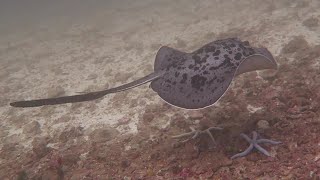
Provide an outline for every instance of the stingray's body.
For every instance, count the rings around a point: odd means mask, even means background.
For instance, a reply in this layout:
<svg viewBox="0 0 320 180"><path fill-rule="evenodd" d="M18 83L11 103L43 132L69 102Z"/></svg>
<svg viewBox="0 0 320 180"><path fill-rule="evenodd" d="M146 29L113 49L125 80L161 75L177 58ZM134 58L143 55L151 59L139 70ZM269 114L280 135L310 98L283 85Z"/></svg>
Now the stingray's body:
<svg viewBox="0 0 320 180"><path fill-rule="evenodd" d="M235 38L230 39L218 40L210 43L191 53L182 52L166 46L160 48L155 59L154 72L142 78L127 84L115 88L84 94L54 98L14 102L9 105L16 107L34 107L38 106L59 104L79 102L92 100L103 97L107 94L113 93L129 89L151 81L151 88L158 93L161 98L170 104L181 108L190 109L197 109L206 107L212 105L225 93L234 77L240 74L251 71L265 69L276 69L277 65L270 52L265 48L257 48L251 47L247 41L243 42Z"/></svg>

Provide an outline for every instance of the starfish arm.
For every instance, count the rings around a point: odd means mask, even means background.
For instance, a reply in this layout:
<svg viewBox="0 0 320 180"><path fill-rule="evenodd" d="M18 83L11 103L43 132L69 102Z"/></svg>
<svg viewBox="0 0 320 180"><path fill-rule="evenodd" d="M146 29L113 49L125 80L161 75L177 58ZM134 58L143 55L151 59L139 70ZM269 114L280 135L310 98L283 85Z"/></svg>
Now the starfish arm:
<svg viewBox="0 0 320 180"><path fill-rule="evenodd" d="M275 141L267 139L259 139L258 138L257 143L268 143L274 145L280 144L283 142L277 141Z"/></svg>
<svg viewBox="0 0 320 180"><path fill-rule="evenodd" d="M265 155L267 156L271 156L268 151L263 148L258 144L255 144L254 147L259 151Z"/></svg>
<svg viewBox="0 0 320 180"><path fill-rule="evenodd" d="M180 135L172 136L173 139L176 139L185 137L190 136L196 133L193 131L190 132L181 134Z"/></svg>
<svg viewBox="0 0 320 180"><path fill-rule="evenodd" d="M185 133L178 135L172 136L173 139L177 139L188 138L185 140L181 141L179 141L184 143L189 141L190 140L195 139L199 137L199 135L204 134L205 134L209 135L210 139L215 143L214 137L212 135L210 131L211 130L221 130L224 128L216 127L209 127L208 129L201 131L194 129L196 128L190 127L191 131L192 132Z"/></svg>
<svg viewBox="0 0 320 180"><path fill-rule="evenodd" d="M247 134L242 133L239 135L244 138L247 142L251 143L252 140L246 135Z"/></svg>
<svg viewBox="0 0 320 180"><path fill-rule="evenodd" d="M232 159L236 159L234 158L242 157L247 155L251 152L254 147L253 143L252 145L251 143L250 146L244 151L240 153L236 154L235 155L230 158Z"/></svg>
<svg viewBox="0 0 320 180"><path fill-rule="evenodd" d="M192 139L196 139L200 133L198 132L200 131L194 131L195 133L192 138Z"/></svg>
<svg viewBox="0 0 320 180"><path fill-rule="evenodd" d="M188 138L179 142L184 143L185 143L191 140L191 138Z"/></svg>
<svg viewBox="0 0 320 180"><path fill-rule="evenodd" d="M223 130L223 128L219 127L211 127L206 130L211 131L212 129L217 130Z"/></svg>
<svg viewBox="0 0 320 180"><path fill-rule="evenodd" d="M216 143L214 138L211 133L209 129L208 128L205 132L207 133L215 145L215 143Z"/></svg>
<svg viewBox="0 0 320 180"><path fill-rule="evenodd" d="M253 136L252 141L255 142L257 141L258 137L258 135L256 131L254 131L252 132Z"/></svg>

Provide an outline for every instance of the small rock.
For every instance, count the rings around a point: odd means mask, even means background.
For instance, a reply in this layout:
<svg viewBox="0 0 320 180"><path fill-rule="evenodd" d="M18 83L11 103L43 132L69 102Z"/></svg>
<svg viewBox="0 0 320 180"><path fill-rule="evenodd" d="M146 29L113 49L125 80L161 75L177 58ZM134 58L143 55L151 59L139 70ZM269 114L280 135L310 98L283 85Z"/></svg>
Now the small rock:
<svg viewBox="0 0 320 180"><path fill-rule="evenodd" d="M271 81L275 79L278 73L278 70L267 70L259 72L258 73L258 74L262 79L267 80L271 80Z"/></svg>
<svg viewBox="0 0 320 180"><path fill-rule="evenodd" d="M259 112L257 113L263 112L263 108L261 107L256 107L249 104L248 106L247 104L247 109L250 113L254 113Z"/></svg>
<svg viewBox="0 0 320 180"><path fill-rule="evenodd" d="M115 127L117 127L123 125L127 125L131 120L131 119L127 117L122 117L124 118L119 119L115 125Z"/></svg>
<svg viewBox="0 0 320 180"><path fill-rule="evenodd" d="M69 153L62 156L64 157L62 159L64 164L68 166L72 166L76 164L77 164L77 163L80 159L79 155L74 153Z"/></svg>
<svg viewBox="0 0 320 180"><path fill-rule="evenodd" d="M106 128L97 129L90 133L89 138L90 140L98 143L100 142L100 143L104 142L109 141L115 138L119 133L115 128L108 127L104 127Z"/></svg>
<svg viewBox="0 0 320 180"><path fill-rule="evenodd" d="M24 134L35 135L41 133L40 125L38 121L34 121L30 123L25 126L24 125L23 132Z"/></svg>
<svg viewBox="0 0 320 180"><path fill-rule="evenodd" d="M98 78L98 75L96 74L90 74L87 78L87 80L93 80Z"/></svg>
<svg viewBox="0 0 320 180"><path fill-rule="evenodd" d="M204 117L203 113L197 110L193 110L193 111L188 112L189 117L194 120L195 119L202 119Z"/></svg>
<svg viewBox="0 0 320 180"><path fill-rule="evenodd" d="M192 177L193 171L192 173L191 169L187 168L183 168L179 174L180 177L184 179L187 179L188 177Z"/></svg>
<svg viewBox="0 0 320 180"><path fill-rule="evenodd" d="M166 131L170 126L170 117L166 115L164 115L156 119L156 121L153 121L150 126L155 129L159 130L163 130Z"/></svg>
<svg viewBox="0 0 320 180"><path fill-rule="evenodd" d="M132 73L128 73L120 72L122 73L118 73L113 77L115 77L114 82L117 82L126 83L124 82L128 81L129 78L133 76L133 74Z"/></svg>
<svg viewBox="0 0 320 180"><path fill-rule="evenodd" d="M265 120L260 120L259 122L258 120L257 127L260 129L264 129L262 130L270 128L269 122Z"/></svg>
<svg viewBox="0 0 320 180"><path fill-rule="evenodd" d="M147 177L151 177L155 176L156 172L155 174L153 167L152 169L151 167L147 169L147 174L146 172Z"/></svg>
<svg viewBox="0 0 320 180"><path fill-rule="evenodd" d="M159 171L155 174L158 176L165 176L165 175L167 172L169 168L166 168L158 170Z"/></svg>
<svg viewBox="0 0 320 180"><path fill-rule="evenodd" d="M199 175L201 179L212 179L212 178L214 174L215 173L211 170L209 170Z"/></svg>
<svg viewBox="0 0 320 180"><path fill-rule="evenodd" d="M151 160L159 160L160 156L160 153L158 152L154 152L156 153L151 154L149 158Z"/></svg>
<svg viewBox="0 0 320 180"><path fill-rule="evenodd" d="M61 133L59 137L59 141L63 142L64 143L71 139L73 139L82 135L83 134L82 131L82 127L71 127L70 129L65 131Z"/></svg>
<svg viewBox="0 0 320 180"><path fill-rule="evenodd" d="M287 143L288 149L291 151L293 151L297 149L298 147L298 146L297 142L289 142L291 143Z"/></svg>
<svg viewBox="0 0 320 180"><path fill-rule="evenodd" d="M186 43L185 41L177 37L175 39L177 42L177 47L181 48L185 48L187 44Z"/></svg>
<svg viewBox="0 0 320 180"><path fill-rule="evenodd" d="M307 20L303 21L303 25L311 29L311 28L315 28L315 27L319 26L319 20L317 18L313 17L309 18Z"/></svg>
<svg viewBox="0 0 320 180"><path fill-rule="evenodd" d="M181 129L188 129L189 131L189 125L185 119L183 115L182 117L182 115L177 113L178 114L174 114L171 118L170 125L172 127L179 127Z"/></svg>
<svg viewBox="0 0 320 180"><path fill-rule="evenodd" d="M275 99L279 97L280 97L280 91L282 91L274 88L267 87L265 90L266 91L265 98L269 100Z"/></svg>
<svg viewBox="0 0 320 180"><path fill-rule="evenodd" d="M68 115L63 115L65 116L62 116L56 120L56 123L60 123L69 122L72 120L72 117Z"/></svg>
<svg viewBox="0 0 320 180"><path fill-rule="evenodd" d="M121 163L121 167L124 168L125 168L129 167L131 163L127 160L123 160Z"/></svg>
<svg viewBox="0 0 320 180"><path fill-rule="evenodd" d="M173 174L177 174L182 171L182 167L179 165L173 165L169 167L169 171L173 173Z"/></svg>
<svg viewBox="0 0 320 180"><path fill-rule="evenodd" d="M112 102L112 106L115 108L118 107L122 107L124 103L125 104L129 103L127 101L128 92L122 92L124 93L115 94L111 101Z"/></svg>
<svg viewBox="0 0 320 180"><path fill-rule="evenodd" d="M48 142L47 139L42 137L43 138L35 138L32 143L33 148L33 152L35 153L38 158L41 158L44 157L48 152L49 154L50 148L47 147Z"/></svg>
<svg viewBox="0 0 320 180"><path fill-rule="evenodd" d="M127 176L123 176L125 177L122 179L127 180L132 180L132 178Z"/></svg>
<svg viewBox="0 0 320 180"><path fill-rule="evenodd" d="M26 171L20 171L18 174L16 179L19 180L27 180L28 178Z"/></svg>
<svg viewBox="0 0 320 180"><path fill-rule="evenodd" d="M53 87L48 89L48 97L56 97L65 95L65 91L63 87L61 86L56 86L58 87Z"/></svg>
<svg viewBox="0 0 320 180"><path fill-rule="evenodd" d="M155 117L155 115L154 114L150 112L147 112L143 114L143 122L146 123L150 123Z"/></svg>
<svg viewBox="0 0 320 180"><path fill-rule="evenodd" d="M168 159L168 163L171 164L178 162L177 161L177 157L174 155L170 156Z"/></svg>
<svg viewBox="0 0 320 180"><path fill-rule="evenodd" d="M315 163L316 162L320 159L320 153L316 155L314 159Z"/></svg>
<svg viewBox="0 0 320 180"><path fill-rule="evenodd" d="M229 167L221 167L218 171L217 175L218 174L231 174L231 171Z"/></svg>
<svg viewBox="0 0 320 180"><path fill-rule="evenodd" d="M309 44L308 43L304 38L303 36L296 36L298 37L294 37L293 40L291 40L288 44L283 47L282 52L285 53L292 53L300 51L307 50L309 48Z"/></svg>

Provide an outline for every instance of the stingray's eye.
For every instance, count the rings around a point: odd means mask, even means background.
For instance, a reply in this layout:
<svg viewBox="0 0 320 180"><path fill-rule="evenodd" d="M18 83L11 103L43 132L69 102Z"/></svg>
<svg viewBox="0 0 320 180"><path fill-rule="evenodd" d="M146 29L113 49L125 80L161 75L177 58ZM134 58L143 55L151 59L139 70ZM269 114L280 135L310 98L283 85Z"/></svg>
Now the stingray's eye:
<svg viewBox="0 0 320 180"><path fill-rule="evenodd" d="M243 44L243 45L247 46L251 46L250 45L248 41L244 41Z"/></svg>

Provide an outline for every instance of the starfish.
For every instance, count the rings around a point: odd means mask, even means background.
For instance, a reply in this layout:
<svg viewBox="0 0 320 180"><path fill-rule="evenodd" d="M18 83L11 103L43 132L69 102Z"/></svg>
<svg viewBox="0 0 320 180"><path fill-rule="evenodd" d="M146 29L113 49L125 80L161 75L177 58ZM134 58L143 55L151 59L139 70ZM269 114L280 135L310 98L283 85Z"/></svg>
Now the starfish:
<svg viewBox="0 0 320 180"><path fill-rule="evenodd" d="M217 130L221 130L224 128L216 127L210 127L204 130L200 131L201 130L196 130L192 127L190 127L191 131L191 132L180 134L181 135L172 136L173 139L178 139L190 136L193 136L191 137L190 137L180 142L184 143L196 138L200 136L198 135L205 134L209 135L209 136L215 145L215 140L210 131L210 130L214 129Z"/></svg>
<svg viewBox="0 0 320 180"><path fill-rule="evenodd" d="M250 138L246 135L242 133L241 136L250 144L248 148L246 150L231 157L231 159L235 159L236 158L245 156L249 154L254 148L261 152L262 153L267 156L271 156L268 151L263 148L258 144L263 143L267 143L275 145L282 143L279 141L275 141L267 139L258 139L258 133L254 131L251 133L253 134L253 138L252 139Z"/></svg>

